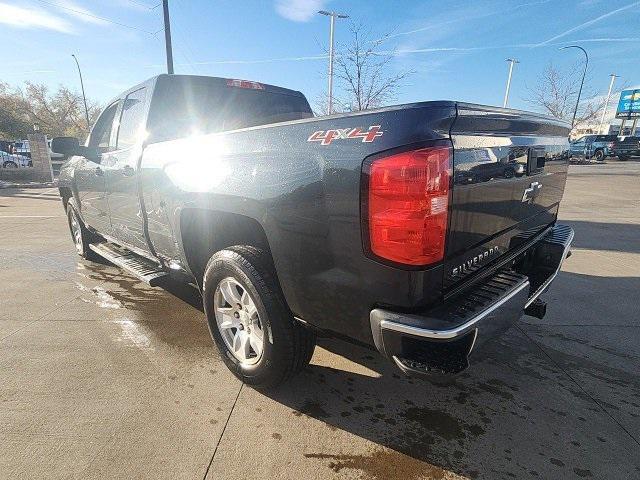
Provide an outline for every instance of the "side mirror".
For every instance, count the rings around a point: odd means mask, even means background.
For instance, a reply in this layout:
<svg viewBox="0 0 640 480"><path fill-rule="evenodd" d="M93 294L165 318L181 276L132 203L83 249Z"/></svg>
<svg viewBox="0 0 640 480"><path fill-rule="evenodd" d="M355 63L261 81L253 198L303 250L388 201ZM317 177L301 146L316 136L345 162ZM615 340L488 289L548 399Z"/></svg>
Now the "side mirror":
<svg viewBox="0 0 640 480"><path fill-rule="evenodd" d="M80 148L79 139L72 137L56 137L51 140L51 148L52 152L62 154L66 156L70 156L80 154Z"/></svg>

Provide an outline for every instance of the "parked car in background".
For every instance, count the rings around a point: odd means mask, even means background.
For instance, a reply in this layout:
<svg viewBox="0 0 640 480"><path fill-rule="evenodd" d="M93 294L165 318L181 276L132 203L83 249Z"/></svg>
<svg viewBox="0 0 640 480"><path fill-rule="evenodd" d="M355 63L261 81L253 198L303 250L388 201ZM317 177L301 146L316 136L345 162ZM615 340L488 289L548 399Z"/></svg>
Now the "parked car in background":
<svg viewBox="0 0 640 480"><path fill-rule="evenodd" d="M640 156L640 137L636 136L628 136L624 137L616 137L616 140L613 142L611 150L612 150L612 155L616 155L620 160L625 161L634 156Z"/></svg>
<svg viewBox="0 0 640 480"><path fill-rule="evenodd" d="M604 161L607 157L612 156L611 149L613 142L617 139L616 135L586 135L570 143L570 153L572 157L583 157L586 159L593 159L599 161Z"/></svg>
<svg viewBox="0 0 640 480"><path fill-rule="evenodd" d="M28 140L18 140L14 142L14 153L20 155L27 157L31 157L29 142Z"/></svg>
<svg viewBox="0 0 640 480"><path fill-rule="evenodd" d="M14 154L10 154L0 150L0 165L4 168L19 168L30 167L32 166L32 162L30 158L22 155Z"/></svg>
<svg viewBox="0 0 640 480"><path fill-rule="evenodd" d="M611 156L611 150L612 142L616 139L616 135L586 135L570 143L570 153L572 157L583 157L586 159L593 159L598 161L602 161L607 157Z"/></svg>
<svg viewBox="0 0 640 480"><path fill-rule="evenodd" d="M12 143L12 152L7 153L14 153L29 160L30 167L32 162L30 161L31 155L30 144L29 140L19 140ZM52 139L47 139L47 143L53 172L55 174L59 173L61 166L67 158L66 156L52 151L51 146ZM18 165L16 166L25 166L23 160L13 159L12 161Z"/></svg>

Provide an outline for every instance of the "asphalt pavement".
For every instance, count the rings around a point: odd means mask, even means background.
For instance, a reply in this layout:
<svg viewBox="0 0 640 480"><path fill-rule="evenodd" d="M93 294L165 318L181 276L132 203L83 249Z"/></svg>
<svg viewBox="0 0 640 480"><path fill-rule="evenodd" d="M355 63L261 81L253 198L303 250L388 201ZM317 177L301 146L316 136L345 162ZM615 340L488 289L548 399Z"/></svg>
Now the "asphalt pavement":
<svg viewBox="0 0 640 480"><path fill-rule="evenodd" d="M545 319L525 317L503 337L490 342L472 356L472 368L448 382L404 378L374 352L337 341L322 340L308 369L275 393L264 394L243 385L228 372L212 345L196 291L176 284L152 289L111 265L82 261L76 255L56 189L0 189L0 478L307 479L389 479L528 478L545 479L566 478L627 479L640 477L640 163L608 161L606 165L572 165L560 217L576 230L573 253L545 298L549 303Z"/></svg>

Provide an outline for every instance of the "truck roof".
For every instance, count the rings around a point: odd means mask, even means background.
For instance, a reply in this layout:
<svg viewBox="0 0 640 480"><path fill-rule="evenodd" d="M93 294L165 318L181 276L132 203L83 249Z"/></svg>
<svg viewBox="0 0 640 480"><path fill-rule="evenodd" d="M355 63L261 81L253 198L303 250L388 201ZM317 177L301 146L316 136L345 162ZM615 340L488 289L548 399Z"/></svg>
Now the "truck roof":
<svg viewBox="0 0 640 480"><path fill-rule="evenodd" d="M267 92L304 97L302 92L259 82L231 78L196 75L170 74L161 74L149 78L131 87L110 100L108 104L110 104L121 98L129 93L139 89L144 86L148 86L153 85L159 82L164 83L169 83L173 82L185 84L189 82L201 82L205 79L214 83L219 82L221 86L226 86L228 81L237 82L245 82L248 84L260 85L259 89L263 90Z"/></svg>

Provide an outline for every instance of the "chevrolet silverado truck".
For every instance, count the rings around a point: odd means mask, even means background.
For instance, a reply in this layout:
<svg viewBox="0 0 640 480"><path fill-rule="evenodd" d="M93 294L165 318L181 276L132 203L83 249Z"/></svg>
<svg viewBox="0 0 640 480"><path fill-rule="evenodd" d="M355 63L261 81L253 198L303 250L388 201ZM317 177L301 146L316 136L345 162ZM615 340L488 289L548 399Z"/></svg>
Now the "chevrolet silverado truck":
<svg viewBox="0 0 640 480"><path fill-rule="evenodd" d="M272 388L309 364L317 336L334 336L376 349L406 374L452 375L467 368L469 353L483 341L497 336L525 313L543 318L547 305L539 298L556 276L571 246L573 229L556 223L568 169L568 124L528 112L449 101L432 101L315 118L302 93L251 81L180 75L159 75L117 96L102 112L84 145L72 138L55 138L53 150L71 157L60 170L59 189L77 254L88 259L98 255L154 286L172 277L200 289L210 333L226 365L245 383Z"/></svg>

